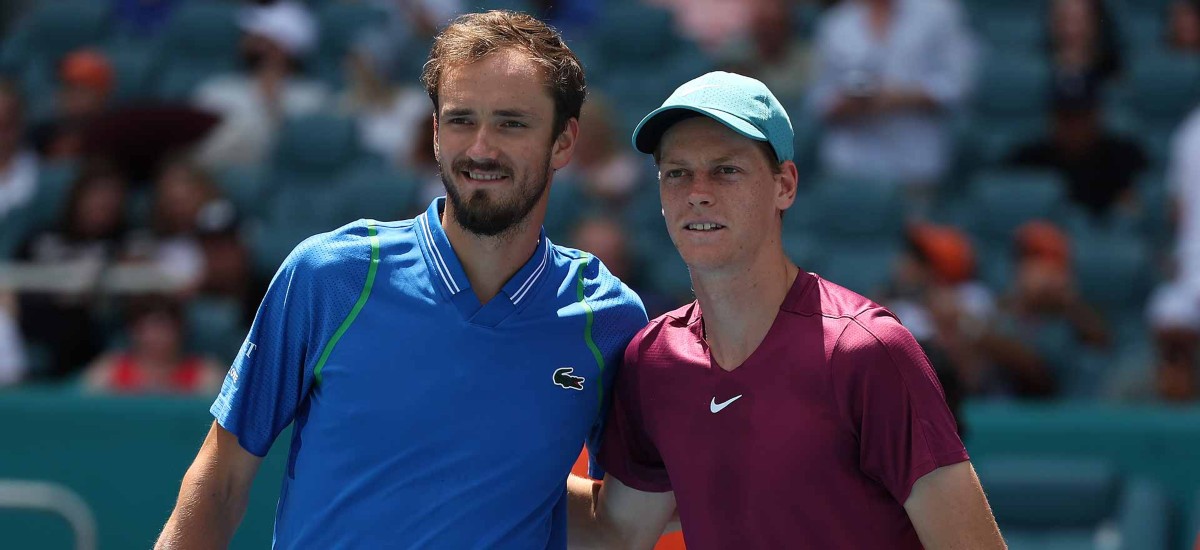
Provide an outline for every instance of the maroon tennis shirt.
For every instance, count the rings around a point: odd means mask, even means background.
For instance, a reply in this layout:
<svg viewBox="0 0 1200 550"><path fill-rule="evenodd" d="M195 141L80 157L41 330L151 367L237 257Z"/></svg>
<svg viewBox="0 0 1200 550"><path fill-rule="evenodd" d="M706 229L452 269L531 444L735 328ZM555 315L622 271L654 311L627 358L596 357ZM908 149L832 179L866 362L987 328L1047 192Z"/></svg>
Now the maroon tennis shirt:
<svg viewBox="0 0 1200 550"><path fill-rule="evenodd" d="M741 548L922 548L903 506L916 480L939 467L969 460L931 365L916 341L889 311L861 296L803 271L797 277L765 339L743 364L729 373L714 362L703 337L701 309L696 302L651 321L629 344L616 384L612 408L598 458L605 471L634 489L653 492L674 491L686 543L690 550Z"/></svg>

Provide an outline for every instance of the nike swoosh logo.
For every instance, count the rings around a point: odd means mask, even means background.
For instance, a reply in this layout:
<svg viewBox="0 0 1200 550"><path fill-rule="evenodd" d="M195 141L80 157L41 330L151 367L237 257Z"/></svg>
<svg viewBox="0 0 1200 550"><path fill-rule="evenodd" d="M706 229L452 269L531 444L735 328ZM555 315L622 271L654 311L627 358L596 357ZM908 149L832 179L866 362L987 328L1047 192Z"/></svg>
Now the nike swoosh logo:
<svg viewBox="0 0 1200 550"><path fill-rule="evenodd" d="M718 404L715 400L715 396L710 403L710 409L711 413L718 413L730 404L743 396L740 394L723 402Z"/></svg>

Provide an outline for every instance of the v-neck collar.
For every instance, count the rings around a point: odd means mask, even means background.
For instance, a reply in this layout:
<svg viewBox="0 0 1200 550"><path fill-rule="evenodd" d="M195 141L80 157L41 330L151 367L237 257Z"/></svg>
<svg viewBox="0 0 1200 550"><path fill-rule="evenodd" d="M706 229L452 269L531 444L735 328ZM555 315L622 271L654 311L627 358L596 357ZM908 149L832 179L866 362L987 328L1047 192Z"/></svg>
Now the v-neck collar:
<svg viewBox="0 0 1200 550"><path fill-rule="evenodd" d="M433 200L425 212L416 218L416 229L426 261L432 274L433 284L447 300L455 305L464 319L470 323L494 327L528 301L548 269L551 244L545 234L544 227L540 232L537 246L528 260L504 285L496 296L485 304L481 304L472 290L464 269L441 224L441 218L445 204L445 196Z"/></svg>

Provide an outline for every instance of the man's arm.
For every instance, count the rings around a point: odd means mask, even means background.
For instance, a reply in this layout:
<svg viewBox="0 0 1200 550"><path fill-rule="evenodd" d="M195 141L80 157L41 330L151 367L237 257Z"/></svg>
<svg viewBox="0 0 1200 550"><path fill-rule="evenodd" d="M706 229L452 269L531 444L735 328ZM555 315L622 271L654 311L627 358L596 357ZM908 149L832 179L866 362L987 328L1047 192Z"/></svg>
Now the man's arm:
<svg viewBox="0 0 1200 550"><path fill-rule="evenodd" d="M262 459L243 449L233 434L214 422L195 460L184 477L176 506L155 546L156 550L226 548L246 509L251 485Z"/></svg>
<svg viewBox="0 0 1200 550"><path fill-rule="evenodd" d="M949 549L1005 549L1006 547L978 479L970 462L966 461L936 469L917 480L904 506L924 546L930 550Z"/></svg>
<svg viewBox="0 0 1200 550"><path fill-rule="evenodd" d="M632 549L653 548L668 526L678 524L672 520L675 513L676 503L673 492L646 492L630 488L609 474L603 483L571 475L568 480L569 506L569 522L568 537L569 547L575 549L606 548Z"/></svg>

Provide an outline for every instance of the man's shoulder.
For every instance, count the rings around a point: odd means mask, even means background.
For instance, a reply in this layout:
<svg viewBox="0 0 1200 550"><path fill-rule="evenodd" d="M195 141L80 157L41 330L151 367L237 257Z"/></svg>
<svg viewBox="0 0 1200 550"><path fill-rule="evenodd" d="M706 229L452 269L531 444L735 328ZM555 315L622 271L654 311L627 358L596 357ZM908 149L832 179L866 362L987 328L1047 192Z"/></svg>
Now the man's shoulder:
<svg viewBox="0 0 1200 550"><path fill-rule="evenodd" d="M805 277L808 281L799 281L800 288L790 293L780 309L793 314L842 319L853 319L864 313L876 309L884 309L879 304L856 292L824 278L814 273L800 273L799 277Z"/></svg>
<svg viewBox="0 0 1200 550"><path fill-rule="evenodd" d="M637 350L639 355L652 348L657 349L670 348L680 337L691 338L689 326L694 322L698 302L693 301L661 315L651 320L640 330L636 333L630 345Z"/></svg>
<svg viewBox="0 0 1200 550"><path fill-rule="evenodd" d="M598 257L585 251L558 245L552 245L556 267L569 278L570 293L578 300L585 300L595 308L624 317L629 317L640 325L644 325L646 321L645 309L639 295L608 269Z"/></svg>
<svg viewBox="0 0 1200 550"><path fill-rule="evenodd" d="M292 268L299 272L324 275L334 275L348 269L360 270L367 267L373 260L379 258L382 239L390 241L407 238L405 228L411 225L411 219L404 222L382 222L366 219L360 219L333 230L311 236L297 245L285 261L285 268Z"/></svg>

